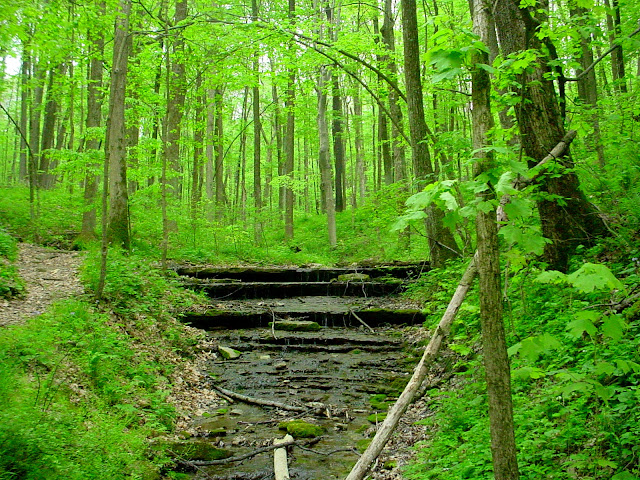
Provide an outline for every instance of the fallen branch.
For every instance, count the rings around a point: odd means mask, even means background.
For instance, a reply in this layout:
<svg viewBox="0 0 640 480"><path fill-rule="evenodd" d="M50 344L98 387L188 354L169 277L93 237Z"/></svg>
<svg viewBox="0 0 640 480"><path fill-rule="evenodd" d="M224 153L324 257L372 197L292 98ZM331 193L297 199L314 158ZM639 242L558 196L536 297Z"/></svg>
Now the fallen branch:
<svg viewBox="0 0 640 480"><path fill-rule="evenodd" d="M380 426L371 443L357 462L345 480L362 480L369 470L371 464L375 462L384 447L390 438L398 423L417 393L426 377L430 365L438 355L440 348L448 336L451 326L466 295L477 274L477 251L468 265L441 319L424 351L423 355L406 387L396 402L390 409L387 416ZM570 131L563 138L545 158L539 162L538 166L563 156L567 148L576 135L576 131ZM503 210L499 208L497 214L500 229L506 219Z"/></svg>
<svg viewBox="0 0 640 480"><path fill-rule="evenodd" d="M214 384L212 384L212 388L224 395L243 402L245 403L272 407L290 411L301 412L307 412L311 410L309 408L290 405L275 401L261 399L244 395L225 389Z"/></svg>
<svg viewBox="0 0 640 480"><path fill-rule="evenodd" d="M365 322L351 309L348 311L365 327L372 333L375 333L375 331Z"/></svg>
<svg viewBox="0 0 640 480"><path fill-rule="evenodd" d="M225 458L227 459L211 460L195 460L189 461L183 460L179 460L180 463L196 466L200 466L221 465L238 462L251 458L260 454L268 452L278 448L291 446L293 445L301 447L306 447L318 443L323 437L319 436L304 442L300 442L292 439L284 443L277 445L271 445L259 448L248 453L241 455Z"/></svg>
<svg viewBox="0 0 640 480"><path fill-rule="evenodd" d="M274 439L274 446L278 447L274 451L274 472L275 480L290 480L288 467L287 452L286 448L287 444L293 441L293 437L288 434L282 439Z"/></svg>

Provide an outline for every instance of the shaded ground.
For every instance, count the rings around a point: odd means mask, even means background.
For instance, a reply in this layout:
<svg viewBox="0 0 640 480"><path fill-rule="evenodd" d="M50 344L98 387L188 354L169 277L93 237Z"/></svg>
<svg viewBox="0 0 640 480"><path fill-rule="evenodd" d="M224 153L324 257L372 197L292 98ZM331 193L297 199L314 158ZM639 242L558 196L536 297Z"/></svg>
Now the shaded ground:
<svg viewBox="0 0 640 480"><path fill-rule="evenodd" d="M18 268L19 274L25 282L26 294L23 298L14 298L10 300L0 300L0 327L7 325L19 323L44 311L55 301L84 293L78 274L79 267L82 263L82 252L56 250L22 242L19 246L19 257L15 264Z"/></svg>

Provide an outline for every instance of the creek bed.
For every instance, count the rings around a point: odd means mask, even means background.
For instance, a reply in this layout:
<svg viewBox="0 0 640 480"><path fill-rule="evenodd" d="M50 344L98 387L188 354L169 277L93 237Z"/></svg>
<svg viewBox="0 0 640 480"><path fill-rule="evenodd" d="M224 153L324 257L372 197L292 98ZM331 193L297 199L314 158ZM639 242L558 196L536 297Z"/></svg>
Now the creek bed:
<svg viewBox="0 0 640 480"><path fill-rule="evenodd" d="M323 328L317 332L273 332L267 328L250 329L211 332L217 343L240 351L243 355L233 360L218 360L209 364L209 374L216 385L247 396L300 406L321 403L327 406L321 415L302 417L325 428L322 440L312 448L322 452L362 446L375 427L366 417L380 411L372 407L370 400L373 395L386 394L391 401L408 381L410 366L407 361L402 329L395 328L378 329L374 335L363 329L341 328ZM286 432L278 429L278 423L296 417L295 413L236 402L229 404L222 402L219 409L194 420L203 433L224 431L224 437L210 436L210 441L240 455L272 443L274 438L282 438ZM358 458L356 452L340 451L329 457L294 448L290 464L293 479L323 479L344 478ZM272 470L272 453L265 453L240 463L202 467L207 475L221 477L260 472L267 474Z"/></svg>

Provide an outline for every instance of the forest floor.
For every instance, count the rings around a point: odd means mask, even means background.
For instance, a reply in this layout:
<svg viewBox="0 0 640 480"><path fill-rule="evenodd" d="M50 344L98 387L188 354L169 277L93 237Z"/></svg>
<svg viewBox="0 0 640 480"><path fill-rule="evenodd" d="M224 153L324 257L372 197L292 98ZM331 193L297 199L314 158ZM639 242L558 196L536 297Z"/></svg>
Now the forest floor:
<svg viewBox="0 0 640 480"><path fill-rule="evenodd" d="M19 255L15 264L24 283L26 295L8 300L0 300L0 327L22 323L29 319L42 313L55 301L83 294L84 292L79 273L83 260L82 252L56 250L22 242L19 246ZM220 402L220 398L208 385L203 370L206 364L212 360L212 349L211 340L202 340L203 344L198 346L201 353L194 361L181 361L181 369L180 381L174 387L170 400L175 403L180 413L177 429L190 430L194 427L188 418L200 414ZM415 423L429 413L423 400L419 400L410 407L399 424L394 435L376 463L369 478L376 480L399 480L403 479L399 468L412 457L412 447L418 442L426 439L428 432L426 427Z"/></svg>
<svg viewBox="0 0 640 480"><path fill-rule="evenodd" d="M57 250L27 243L20 243L19 248L19 255L15 264L18 269L20 277L24 280L26 293L24 296L0 301L0 327L8 325L21 323L31 317L41 314L55 301L82 294L83 288L79 276L79 269L82 264L83 256L82 252Z"/></svg>

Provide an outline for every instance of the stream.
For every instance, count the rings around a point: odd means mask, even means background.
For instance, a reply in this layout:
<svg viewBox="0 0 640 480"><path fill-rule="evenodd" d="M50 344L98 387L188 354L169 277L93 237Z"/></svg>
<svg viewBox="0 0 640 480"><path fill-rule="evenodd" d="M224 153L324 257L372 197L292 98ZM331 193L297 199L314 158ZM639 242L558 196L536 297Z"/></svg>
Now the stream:
<svg viewBox="0 0 640 480"><path fill-rule="evenodd" d="M398 296L421 271L421 265L387 265L374 268L278 268L270 267L222 268L189 266L177 269L186 287L206 291L211 305L204 311L188 315L185 320L193 326L206 330L219 347L226 347L240 354L237 358L225 359L220 353L208 367L208 373L215 385L236 393L259 399L276 401L288 405L314 407L305 414L235 401L221 404L220 408L193 420L204 438L197 441L223 449L227 455L238 456L271 444L286 434L279 424L294 419L320 426L323 432L321 439L311 447L313 452L296 447L289 450L289 466L292 479L323 479L344 478L358 458L357 449L363 450L374 433L376 422L401 391L409 377L418 353L405 340L407 326L423 324L424 316L417 306ZM199 467L196 478L243 479L273 478L273 452L268 452L240 462ZM281 330L287 321L293 325L292 330Z"/></svg>

